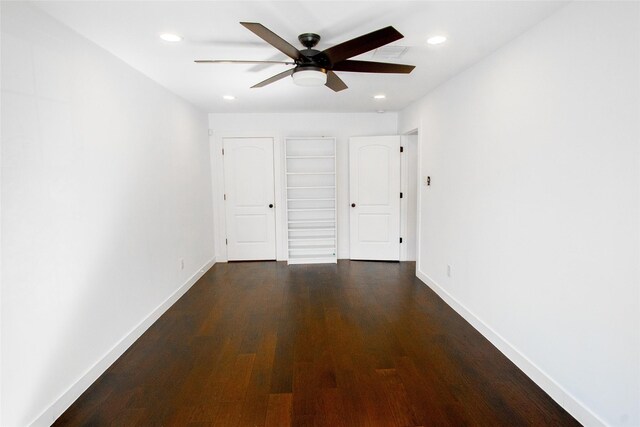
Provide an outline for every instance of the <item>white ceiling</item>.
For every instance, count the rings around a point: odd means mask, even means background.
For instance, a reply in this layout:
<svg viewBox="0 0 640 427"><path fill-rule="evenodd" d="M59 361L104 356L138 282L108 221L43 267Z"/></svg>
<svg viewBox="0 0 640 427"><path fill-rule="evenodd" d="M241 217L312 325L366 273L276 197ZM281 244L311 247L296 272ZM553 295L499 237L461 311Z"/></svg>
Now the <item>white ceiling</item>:
<svg viewBox="0 0 640 427"><path fill-rule="evenodd" d="M395 111L399 110L553 13L568 2L554 1L471 1L451 2L401 1L332 2L328 1L253 1L48 1L35 3L48 13L178 95L209 112L302 112L319 111L348 112ZM409 75L338 73L350 88L337 94L325 87L297 87L289 77L264 88L250 89L252 85L286 69L284 65L265 66L225 64L194 64L193 59L229 59L286 60L285 56L240 25L239 21L260 22L298 48L297 35L304 32L317 32L322 38L317 48L322 49L391 24L406 37L392 45L409 46L408 51L399 59L372 58L371 52L357 58L412 64L418 67ZM181 43L173 44L159 40L158 35L164 32L173 32L185 38ZM433 34L445 34L449 41L439 46L426 45L426 39ZM388 95L384 101L373 100L372 96L379 93ZM235 101L224 101L222 95L236 95Z"/></svg>

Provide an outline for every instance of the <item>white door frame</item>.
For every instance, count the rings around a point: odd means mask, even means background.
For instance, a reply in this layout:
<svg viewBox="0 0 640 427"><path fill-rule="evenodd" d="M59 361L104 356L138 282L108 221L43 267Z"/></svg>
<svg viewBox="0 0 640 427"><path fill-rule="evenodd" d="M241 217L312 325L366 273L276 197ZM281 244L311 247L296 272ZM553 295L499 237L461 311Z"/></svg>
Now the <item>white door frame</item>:
<svg viewBox="0 0 640 427"><path fill-rule="evenodd" d="M421 117L416 127L402 133L401 136L413 135L417 135L417 159L416 176L412 178L417 180L416 195L416 232L415 241L416 249L415 247L416 255L416 277L418 272L422 272L420 263L421 257L421 239L420 241L421 232L422 194L423 188L422 177L423 175L422 166L423 129Z"/></svg>
<svg viewBox="0 0 640 427"><path fill-rule="evenodd" d="M400 190L404 196L400 201L400 235L403 240L403 244L400 245L400 261L407 261L408 220L407 202L408 198L408 139L407 135L400 135L400 145L403 149L400 158Z"/></svg>
<svg viewBox="0 0 640 427"><path fill-rule="evenodd" d="M403 197L400 202L401 226L400 234L403 239L403 242L400 247L400 261L413 261L417 259L417 217L415 217L416 221L416 226L413 230L416 234L412 236L409 232L409 217L410 213L409 208L409 202L415 199L416 205L420 188L419 186L417 169L418 165L418 135L417 130L414 130L400 135L401 141L401 146L405 149L401 155L401 190ZM415 170L413 175L409 174L409 169L410 162L415 162ZM410 258L408 252L409 245L414 245L413 257ZM414 191L410 191L410 182L418 184ZM416 215L417 211L412 213ZM415 138L414 142L411 141Z"/></svg>
<svg viewBox="0 0 640 427"><path fill-rule="evenodd" d="M209 144L210 148L213 209L214 217L214 238L216 262L228 262L227 249L225 242L226 230L226 216L224 202L224 160L222 155L223 139L228 138L272 138L274 146L274 179L275 213L276 259L280 261L286 260L286 251L282 248L287 245L282 223L285 217L283 187L284 178L283 173L283 154L281 138L277 132L270 131L232 132L217 132L210 130Z"/></svg>

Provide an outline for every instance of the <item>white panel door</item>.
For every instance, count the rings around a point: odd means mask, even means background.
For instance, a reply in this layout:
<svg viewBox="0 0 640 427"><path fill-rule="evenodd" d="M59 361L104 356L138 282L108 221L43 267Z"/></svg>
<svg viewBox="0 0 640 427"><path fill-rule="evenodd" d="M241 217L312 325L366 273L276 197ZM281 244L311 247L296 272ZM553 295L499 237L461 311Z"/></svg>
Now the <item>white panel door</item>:
<svg viewBox="0 0 640 427"><path fill-rule="evenodd" d="M223 142L224 156L224 176L227 252L228 260L267 260L276 259L275 231L273 138L225 138Z"/></svg>
<svg viewBox="0 0 640 427"><path fill-rule="evenodd" d="M361 260L399 260L400 246L400 136L376 136L374 137L356 137L350 138L349 148L350 180L350 258Z"/></svg>

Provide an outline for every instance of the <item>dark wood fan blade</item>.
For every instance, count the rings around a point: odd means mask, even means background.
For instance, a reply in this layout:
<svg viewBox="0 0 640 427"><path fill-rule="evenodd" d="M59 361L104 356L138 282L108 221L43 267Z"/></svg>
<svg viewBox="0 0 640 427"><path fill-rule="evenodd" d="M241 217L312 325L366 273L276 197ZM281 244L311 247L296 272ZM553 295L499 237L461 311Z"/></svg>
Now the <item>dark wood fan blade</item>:
<svg viewBox="0 0 640 427"><path fill-rule="evenodd" d="M259 60L255 61L251 60L196 60L193 62L200 63L214 63L247 64L279 64L294 65L294 62L281 61Z"/></svg>
<svg viewBox="0 0 640 427"><path fill-rule="evenodd" d="M291 75L295 69L296 68L292 68L292 69L284 71L269 78L251 87L252 88L256 88L263 87Z"/></svg>
<svg viewBox="0 0 640 427"><path fill-rule="evenodd" d="M358 72L371 73L400 73L409 74L416 66L411 65L377 62L353 60L344 60L334 65L332 69L336 71Z"/></svg>
<svg viewBox="0 0 640 427"><path fill-rule="evenodd" d="M286 55L295 60L303 60L304 58L298 49L276 34L259 23L239 22L242 25Z"/></svg>
<svg viewBox="0 0 640 427"><path fill-rule="evenodd" d="M324 86L326 86L333 90L333 91L338 92L348 88L348 87L333 71L327 70L327 81Z"/></svg>
<svg viewBox="0 0 640 427"><path fill-rule="evenodd" d="M403 35L396 30L391 26L369 33L339 44L327 49L323 52L333 64L380 47L397 40L403 38Z"/></svg>

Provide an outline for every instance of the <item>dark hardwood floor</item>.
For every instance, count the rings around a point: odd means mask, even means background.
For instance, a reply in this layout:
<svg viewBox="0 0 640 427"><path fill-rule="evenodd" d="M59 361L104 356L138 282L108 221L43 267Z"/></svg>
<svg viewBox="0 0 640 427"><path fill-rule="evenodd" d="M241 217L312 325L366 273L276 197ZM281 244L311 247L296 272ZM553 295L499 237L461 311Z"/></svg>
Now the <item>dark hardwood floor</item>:
<svg viewBox="0 0 640 427"><path fill-rule="evenodd" d="M336 265L288 266L284 263L266 262L217 264L121 357L56 421L55 425L130 426L374 426L537 426L580 425L426 286L414 277L415 263L340 262Z"/></svg>

